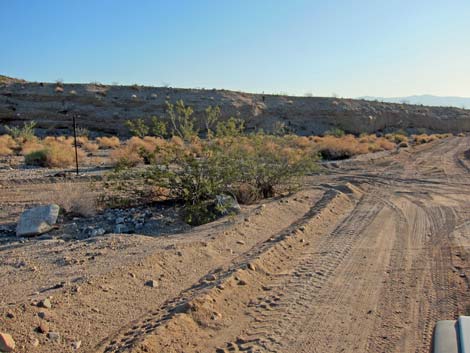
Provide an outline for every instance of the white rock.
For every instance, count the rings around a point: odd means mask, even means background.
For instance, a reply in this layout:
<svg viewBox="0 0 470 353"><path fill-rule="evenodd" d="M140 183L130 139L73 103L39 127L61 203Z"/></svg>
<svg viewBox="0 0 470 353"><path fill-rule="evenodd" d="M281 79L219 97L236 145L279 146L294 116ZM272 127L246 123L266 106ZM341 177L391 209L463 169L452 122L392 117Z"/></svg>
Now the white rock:
<svg viewBox="0 0 470 353"><path fill-rule="evenodd" d="M21 216L17 225L16 231L17 237L33 236L42 234L47 232L51 230L56 223L60 208L57 204L52 204L50 205L40 206L32 208L23 212Z"/></svg>

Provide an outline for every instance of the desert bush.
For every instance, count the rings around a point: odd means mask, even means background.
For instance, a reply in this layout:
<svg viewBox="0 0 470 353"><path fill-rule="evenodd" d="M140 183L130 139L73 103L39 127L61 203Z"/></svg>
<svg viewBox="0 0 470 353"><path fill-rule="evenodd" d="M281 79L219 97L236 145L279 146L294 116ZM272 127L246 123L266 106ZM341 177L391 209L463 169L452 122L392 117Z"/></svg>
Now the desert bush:
<svg viewBox="0 0 470 353"><path fill-rule="evenodd" d="M44 145L37 140L35 139L33 140L27 141L22 144L21 147L21 154L24 156L32 152L38 151L44 149Z"/></svg>
<svg viewBox="0 0 470 353"><path fill-rule="evenodd" d="M201 140L195 137L188 142L177 136L156 148L159 154L166 152L166 157L146 169L133 169L125 168L136 164L127 162L116 170L112 179L120 191L126 190L135 197L137 188L142 189L146 188L154 199L168 198L184 204L185 220L190 224L195 225L205 223L214 219L223 211L215 201L217 195L228 194L239 196L241 201L248 202L275 195L279 191L293 188L298 185L298 178L315 169L316 154L312 150L306 151L289 146L290 142L278 137L262 135L217 138L212 140ZM128 148L135 146L128 153L138 159L139 151L137 147L142 141L134 140L134 144L126 144Z"/></svg>
<svg viewBox="0 0 470 353"><path fill-rule="evenodd" d="M46 202L58 204L69 216L79 216L88 217L93 216L97 213L98 207L98 194L94 191L92 186L88 184L66 182L64 183L54 184L46 197Z"/></svg>
<svg viewBox="0 0 470 353"><path fill-rule="evenodd" d="M163 138L167 136L167 123L158 117L157 116L153 116L151 117L151 121L150 132L151 132L153 136L157 136L158 137Z"/></svg>
<svg viewBox="0 0 470 353"><path fill-rule="evenodd" d="M100 148L109 148L114 149L119 147L120 145L120 141L118 137L113 136L111 137L98 137L96 140Z"/></svg>
<svg viewBox="0 0 470 353"><path fill-rule="evenodd" d="M192 137L197 136L199 132L196 127L196 123L193 115L194 111L190 106L186 106L182 100L178 100L174 105L168 101L166 103L167 107L166 112L169 118L169 120L172 126L172 134L177 136L186 141L189 141Z"/></svg>
<svg viewBox="0 0 470 353"><path fill-rule="evenodd" d="M335 127L329 130L325 131L324 135L327 136L341 137L345 135L345 133L342 129Z"/></svg>
<svg viewBox="0 0 470 353"><path fill-rule="evenodd" d="M143 119L139 118L140 119L131 120L127 120L125 123L129 130L132 135L135 136L142 138L148 135L150 129Z"/></svg>
<svg viewBox="0 0 470 353"><path fill-rule="evenodd" d="M97 143L89 141L88 141L84 143L83 143L82 147L85 151L90 152L94 152L98 151L99 147L99 145Z"/></svg>
<svg viewBox="0 0 470 353"><path fill-rule="evenodd" d="M75 152L73 147L67 144L56 141L51 141L37 149L34 149L29 152L25 153L25 164L52 168L59 167L68 167L74 165L75 161ZM79 150L78 155L79 159L84 157L83 151Z"/></svg>
<svg viewBox="0 0 470 353"><path fill-rule="evenodd" d="M0 136L0 156L6 156L13 155L15 150L18 146L18 145L14 139L9 135L4 135Z"/></svg>
<svg viewBox="0 0 470 353"><path fill-rule="evenodd" d="M221 114L221 110L219 106L212 107L214 106L208 106L205 111L204 119L204 123L206 130L206 135L208 139L212 138L214 134L213 129L216 126L220 119Z"/></svg>
<svg viewBox="0 0 470 353"><path fill-rule="evenodd" d="M217 123L216 132L216 136L220 138L241 136L244 132L245 128L245 123L243 119L231 117L226 121Z"/></svg>
<svg viewBox="0 0 470 353"><path fill-rule="evenodd" d="M110 155L111 162L118 170L126 168L134 167L143 162L144 161L142 157L140 147L136 143L132 144L126 144L114 150Z"/></svg>
<svg viewBox="0 0 470 353"><path fill-rule="evenodd" d="M6 125L5 128L8 134L12 136L15 140L21 143L35 139L35 126L38 124L34 121L29 121L31 122L24 122L22 127L17 127L13 126L11 127Z"/></svg>

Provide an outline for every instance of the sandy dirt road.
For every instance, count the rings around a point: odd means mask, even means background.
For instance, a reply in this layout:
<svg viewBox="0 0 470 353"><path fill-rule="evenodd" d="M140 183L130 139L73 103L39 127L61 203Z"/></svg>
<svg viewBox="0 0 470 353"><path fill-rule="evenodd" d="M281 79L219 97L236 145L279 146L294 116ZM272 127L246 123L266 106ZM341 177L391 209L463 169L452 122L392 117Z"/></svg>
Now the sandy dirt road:
<svg viewBox="0 0 470 353"><path fill-rule="evenodd" d="M454 318L460 314L470 314L470 178L470 163L466 152L470 147L470 138L455 137L385 155L367 156L327 166L327 173L309 179L304 190L287 198L270 200L264 206L246 207L240 217L197 228L188 233L156 238L135 236L108 236L97 239L64 243L57 240L19 244L3 244L0 250L1 330L13 332L19 343L19 352L74 352L73 342L82 341L80 351L93 353L114 352L387 352L414 353L429 352L433 326L436 320ZM61 340L54 343L33 331L42 319L37 317L39 309L29 303L51 294L53 306L47 313L50 326L61 332ZM79 262L65 265L57 260L67 253ZM159 279L158 288L149 288L142 284L149 278ZM65 278L69 283L61 288L42 291ZM23 258L26 266L19 266L13 259ZM30 347L35 338L39 340L37 347ZM99 253L91 261L89 253ZM5 318L11 312L15 318Z"/></svg>

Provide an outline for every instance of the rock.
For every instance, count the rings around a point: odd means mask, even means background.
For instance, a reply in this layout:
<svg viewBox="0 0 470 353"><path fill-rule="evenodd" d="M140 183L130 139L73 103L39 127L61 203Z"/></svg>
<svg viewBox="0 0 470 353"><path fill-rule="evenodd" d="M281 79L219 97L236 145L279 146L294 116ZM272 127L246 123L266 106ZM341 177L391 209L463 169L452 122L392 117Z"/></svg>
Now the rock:
<svg viewBox="0 0 470 353"><path fill-rule="evenodd" d="M38 307L42 307L44 308L51 309L52 307L52 305L49 299L47 298L41 301L37 304Z"/></svg>
<svg viewBox="0 0 470 353"><path fill-rule="evenodd" d="M213 274L208 275L206 278L208 281L214 281L218 278Z"/></svg>
<svg viewBox="0 0 470 353"><path fill-rule="evenodd" d="M49 332L49 325L45 322L41 322L37 328L37 330L39 333L46 334Z"/></svg>
<svg viewBox="0 0 470 353"><path fill-rule="evenodd" d="M245 242L242 240L237 240L236 243L240 245L245 245Z"/></svg>
<svg viewBox="0 0 470 353"><path fill-rule="evenodd" d="M72 347L74 350L78 350L81 346L82 342L79 340L80 341L76 341L72 343Z"/></svg>
<svg viewBox="0 0 470 353"><path fill-rule="evenodd" d="M254 265L251 263L249 263L247 267L248 267L248 269L252 270L250 271L255 271L256 269L255 265Z"/></svg>
<svg viewBox="0 0 470 353"><path fill-rule="evenodd" d="M59 341L60 339L60 334L57 332L49 332L47 335L48 339L50 339L52 341Z"/></svg>
<svg viewBox="0 0 470 353"><path fill-rule="evenodd" d="M12 352L15 348L15 342L12 337L12 336L6 333L0 333L0 351L3 352Z"/></svg>
<svg viewBox="0 0 470 353"><path fill-rule="evenodd" d="M235 198L229 195L217 195L216 198L217 209L221 211L218 212L222 215L237 214L241 211L241 210L240 206Z"/></svg>
<svg viewBox="0 0 470 353"><path fill-rule="evenodd" d="M40 343L38 339L36 338L32 338L31 341L31 345L34 347L38 347Z"/></svg>
<svg viewBox="0 0 470 353"><path fill-rule="evenodd" d="M245 280L241 279L238 281L238 285L243 285L241 286L247 285L247 282Z"/></svg>
<svg viewBox="0 0 470 353"><path fill-rule="evenodd" d="M15 316L13 312L10 311L6 313L6 317L10 319L16 318L15 317Z"/></svg>
<svg viewBox="0 0 470 353"><path fill-rule="evenodd" d="M123 217L118 217L117 219L116 217L115 223L118 224L123 224L125 222L125 218Z"/></svg>
<svg viewBox="0 0 470 353"><path fill-rule="evenodd" d="M119 234L129 233L130 231L129 227L123 224L117 224L114 229L114 233Z"/></svg>
<svg viewBox="0 0 470 353"><path fill-rule="evenodd" d="M28 210L24 211L20 217L16 230L16 235L19 237L34 236L42 234L47 232L51 230L56 223L60 208L57 204L50 204L52 205L41 206L35 207Z"/></svg>
<svg viewBox="0 0 470 353"><path fill-rule="evenodd" d="M158 282L154 280L149 280L145 282L145 286L148 286L154 288L158 287Z"/></svg>
<svg viewBox="0 0 470 353"><path fill-rule="evenodd" d="M46 319L47 315L46 312L42 311L39 311L41 312L37 312L39 313L37 314L39 318L44 319Z"/></svg>

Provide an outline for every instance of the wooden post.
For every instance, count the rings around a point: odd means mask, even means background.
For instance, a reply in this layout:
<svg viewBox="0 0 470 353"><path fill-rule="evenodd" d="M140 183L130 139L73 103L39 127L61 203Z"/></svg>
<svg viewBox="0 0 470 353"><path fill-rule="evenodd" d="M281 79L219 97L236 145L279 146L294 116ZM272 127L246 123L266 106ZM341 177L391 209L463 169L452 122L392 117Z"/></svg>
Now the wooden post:
<svg viewBox="0 0 470 353"><path fill-rule="evenodd" d="M76 133L76 116L77 115L73 114L73 125L74 143L75 153L76 169L76 173L77 177L79 175L78 156L77 138Z"/></svg>

